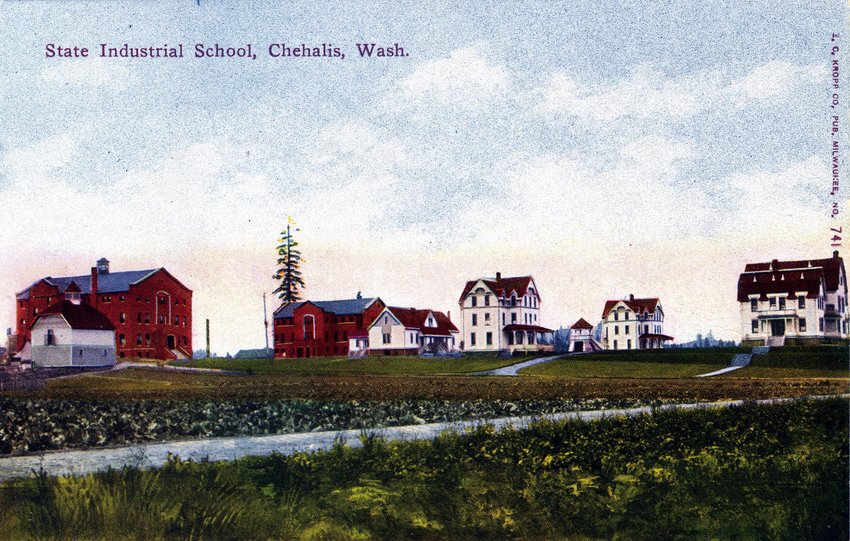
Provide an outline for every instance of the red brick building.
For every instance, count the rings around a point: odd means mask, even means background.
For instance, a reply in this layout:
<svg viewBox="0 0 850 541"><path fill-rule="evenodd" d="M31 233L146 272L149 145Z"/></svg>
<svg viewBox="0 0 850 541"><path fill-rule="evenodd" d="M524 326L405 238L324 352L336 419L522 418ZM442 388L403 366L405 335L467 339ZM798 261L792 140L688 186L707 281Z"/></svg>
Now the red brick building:
<svg viewBox="0 0 850 541"><path fill-rule="evenodd" d="M89 275L66 277L49 277L41 278L16 295L16 343L20 350L29 339L33 320L50 306L64 299L68 290L77 288L82 302L93 306L106 315L115 327L117 354L118 358L146 358L167 360L186 357L192 358L192 292L164 268L135 271L110 272L109 261L104 258L99 260Z"/></svg>
<svg viewBox="0 0 850 541"><path fill-rule="evenodd" d="M305 301L283 305L274 312L274 358L305 358L325 356L341 356L348 355L349 347L349 337L363 335L369 325L386 306L380 298L358 298L354 299L326 301Z"/></svg>

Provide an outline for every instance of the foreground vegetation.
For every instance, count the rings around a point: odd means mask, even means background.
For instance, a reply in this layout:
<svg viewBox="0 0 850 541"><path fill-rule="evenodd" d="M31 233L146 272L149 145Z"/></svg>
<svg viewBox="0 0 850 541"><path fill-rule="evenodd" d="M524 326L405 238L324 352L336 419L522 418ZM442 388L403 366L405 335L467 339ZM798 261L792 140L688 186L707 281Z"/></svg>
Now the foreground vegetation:
<svg viewBox="0 0 850 541"><path fill-rule="evenodd" d="M98 447L181 439L259 435L398 426L529 415L543 415L559 412L634 407L659 403L634 400L522 400L513 402L504 400L442 401L404 400L380 401L246 401L130 400L114 401L92 400L13 400L0 398L0 454L23 454L51 450Z"/></svg>
<svg viewBox="0 0 850 541"><path fill-rule="evenodd" d="M381 356L357 358L350 359L346 357L327 357L296 359L225 359L219 358L195 360L179 365L200 368L211 368L242 371L253 374L341 375L357 374L386 375L429 375L472 374L506 366L529 359L536 356L517 356L510 358L500 358L495 354L476 354L455 358L443 358L411 356Z"/></svg>
<svg viewBox="0 0 850 541"><path fill-rule="evenodd" d="M497 432L485 427L462 435L446 434L430 442L388 442L365 436L357 449L339 445L327 452L242 459L232 463L186 463L175 459L159 471L122 470L71 478L51 478L42 474L33 479L5 483L0 493L0 530L9 539L440 539L715 539L846 540L848 536L848 402L839 398L766 406L750 405L724 410L672 411L634 418L615 418L594 422L544 422L526 430Z"/></svg>

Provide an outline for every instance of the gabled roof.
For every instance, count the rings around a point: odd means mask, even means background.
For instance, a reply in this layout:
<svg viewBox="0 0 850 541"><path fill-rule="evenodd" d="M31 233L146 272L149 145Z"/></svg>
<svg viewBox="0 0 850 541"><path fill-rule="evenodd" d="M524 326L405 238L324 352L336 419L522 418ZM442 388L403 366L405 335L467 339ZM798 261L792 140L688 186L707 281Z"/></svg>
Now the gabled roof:
<svg viewBox="0 0 850 541"><path fill-rule="evenodd" d="M35 319L34 325L42 318L49 315L61 315L68 323L72 329L105 330L115 331L115 328L107 316L92 306L87 304L75 304L68 300L64 300L50 306Z"/></svg>
<svg viewBox="0 0 850 541"><path fill-rule="evenodd" d="M450 336L454 332L459 332L457 328L444 313L427 309L406 308L400 307L388 307L384 309L389 312L407 329L413 329L418 330L425 335ZM429 314L433 314L437 325L436 327L427 327L426 323ZM369 326L373 326L379 322L380 316Z"/></svg>
<svg viewBox="0 0 850 541"><path fill-rule="evenodd" d="M273 316L275 319L293 316L295 310L301 306L308 303L313 304L325 312L337 315L359 315L374 302L380 299L376 297L374 298L360 298L340 300L320 301L302 301L286 304L281 306L275 311Z"/></svg>
<svg viewBox="0 0 850 541"><path fill-rule="evenodd" d="M258 349L243 349L238 351L234 356L235 359L255 359L272 358L275 351L271 348L260 348Z"/></svg>
<svg viewBox="0 0 850 541"><path fill-rule="evenodd" d="M164 271L176 281L181 283L163 268L146 270L113 272L98 274L98 293L116 293L129 291L130 286L138 283L160 271ZM72 282L76 284L82 294L91 294L91 274L79 276L63 277L46 277L38 280L16 295L16 300L23 300L28 299L31 288L43 281L56 287L60 294L65 292Z"/></svg>
<svg viewBox="0 0 850 541"><path fill-rule="evenodd" d="M644 312L651 313L655 312L657 307L660 302L660 298L634 298L630 296L629 298L625 299L608 300L605 305L602 316L604 319L616 305L621 302L625 304L637 314L643 314Z"/></svg>
<svg viewBox="0 0 850 541"><path fill-rule="evenodd" d="M770 262L746 264L744 272L739 278L738 297L739 302L746 302L748 295L754 294L765 295L771 293L793 293L792 288L796 288L796 291L806 291L807 298L815 298L819 293L819 287L814 284L814 280L823 281L825 292L838 291L840 284L840 277L844 268L843 259L838 255L838 251L834 251L832 258L820 259L785 261L774 260ZM774 283L778 281L785 282L784 287L779 287ZM757 279L752 279L755 274ZM761 284L756 286L749 284Z"/></svg>
<svg viewBox="0 0 850 541"><path fill-rule="evenodd" d="M511 293L515 291L518 297L524 296L527 292L533 280L533 276L523 276L519 277L481 278L475 280L471 280L467 282L461 295L459 302L463 302L466 297L479 281L483 282L497 297L510 297ZM539 293L535 290L535 294L539 297Z"/></svg>
<svg viewBox="0 0 850 541"><path fill-rule="evenodd" d="M747 302L751 295L758 295L759 300L767 300L767 294L784 294L796 299L796 292L803 292L806 298L815 299L820 295L825 279L822 268L812 268L804 270L769 271L763 272L744 272L739 277L737 302Z"/></svg>
<svg viewBox="0 0 850 541"><path fill-rule="evenodd" d="M574 329L592 329L595 327L588 322L583 318L581 318L569 328Z"/></svg>

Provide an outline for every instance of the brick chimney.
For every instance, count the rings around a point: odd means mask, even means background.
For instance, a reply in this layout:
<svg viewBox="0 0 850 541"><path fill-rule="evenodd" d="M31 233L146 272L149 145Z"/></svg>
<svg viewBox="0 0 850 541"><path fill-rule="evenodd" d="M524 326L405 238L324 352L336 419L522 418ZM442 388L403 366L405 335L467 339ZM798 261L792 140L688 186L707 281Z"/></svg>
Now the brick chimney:
<svg viewBox="0 0 850 541"><path fill-rule="evenodd" d="M629 294L629 299L630 301L634 301L634 294Z"/></svg>
<svg viewBox="0 0 850 541"><path fill-rule="evenodd" d="M91 267L91 291L90 304L96 307L98 304L98 267Z"/></svg>
<svg viewBox="0 0 850 541"><path fill-rule="evenodd" d="M501 279L501 274L502 273L498 272L496 274L496 281L500 281Z"/></svg>
<svg viewBox="0 0 850 541"><path fill-rule="evenodd" d="M833 258L838 259L839 257L839 251L837 250L836 249L833 253Z"/></svg>

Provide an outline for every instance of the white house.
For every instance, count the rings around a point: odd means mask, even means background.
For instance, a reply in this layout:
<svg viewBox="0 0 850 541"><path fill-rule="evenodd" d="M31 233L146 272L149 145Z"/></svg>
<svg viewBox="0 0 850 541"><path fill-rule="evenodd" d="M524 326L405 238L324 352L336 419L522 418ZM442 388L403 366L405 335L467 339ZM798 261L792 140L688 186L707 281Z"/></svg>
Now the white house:
<svg viewBox="0 0 850 541"><path fill-rule="evenodd" d="M457 349L459 332L457 328L444 313L428 309L386 307L375 319L368 328L368 355L413 355L423 352L445 352Z"/></svg>
<svg viewBox="0 0 850 541"><path fill-rule="evenodd" d="M115 328L107 316L89 304L81 304L79 289L73 282L65 291L66 299L47 308L36 319L31 328L31 351L33 367L91 367L110 366L115 364L116 358Z"/></svg>
<svg viewBox="0 0 850 541"><path fill-rule="evenodd" d="M542 334L551 334L552 330L541 326L539 321L541 300L537 287L532 276L512 277L503 277L498 272L495 278L481 278L467 282L459 300L461 315L461 331L463 339L463 349L467 351L536 350L551 349L550 345L543 345L539 343Z"/></svg>
<svg viewBox="0 0 850 541"><path fill-rule="evenodd" d="M593 326L582 317L570 327L569 343L568 351L573 352L587 352L598 351L603 349L593 336Z"/></svg>
<svg viewBox="0 0 850 541"><path fill-rule="evenodd" d="M603 323L602 332L602 346L607 350L622 350L655 349L661 348L664 342L673 340L673 337L664 334L664 313L659 298L635 298L633 294L624 299L606 301L602 316Z"/></svg>
<svg viewBox="0 0 850 541"><path fill-rule="evenodd" d="M848 288L843 260L835 250L832 258L794 261L782 261L776 260L766 263L749 263L739 278L737 298L740 308L742 337L743 341L773 345L783 345L787 338L794 342L837 338L848 339L848 313L847 308Z"/></svg>

